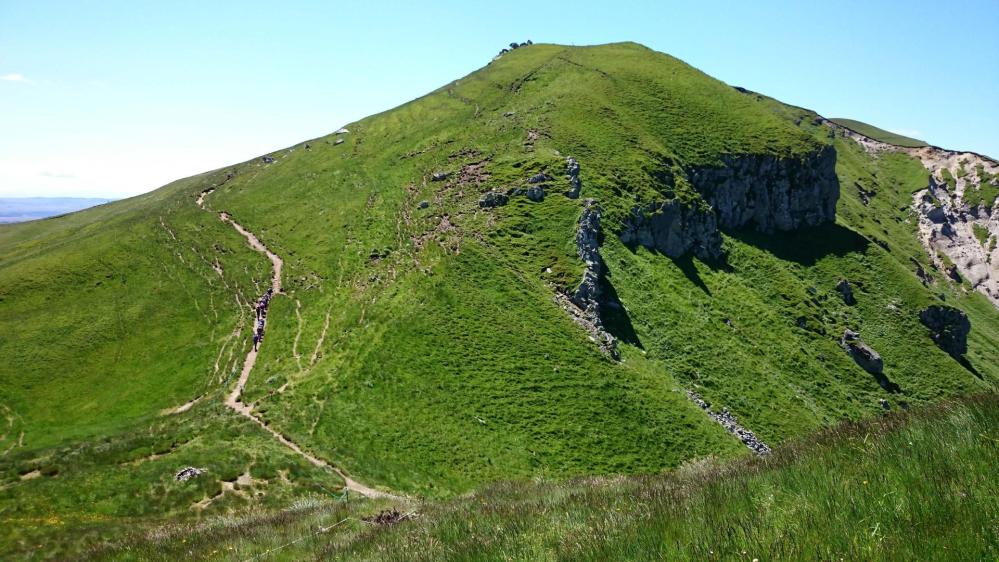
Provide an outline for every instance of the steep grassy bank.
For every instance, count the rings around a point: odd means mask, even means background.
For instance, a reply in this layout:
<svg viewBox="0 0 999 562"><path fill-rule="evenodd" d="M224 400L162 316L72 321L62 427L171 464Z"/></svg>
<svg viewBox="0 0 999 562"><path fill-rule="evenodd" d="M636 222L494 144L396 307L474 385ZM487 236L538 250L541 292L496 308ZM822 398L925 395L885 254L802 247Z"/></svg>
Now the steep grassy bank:
<svg viewBox="0 0 999 562"><path fill-rule="evenodd" d="M331 502L317 498L283 510L207 520L199 525L133 529L127 536L90 552L95 559L130 560L164 560L182 557L241 560L266 553L267 560L327 559L362 560L779 560L987 560L999 556L999 478L993 468L999 459L999 397L992 395L840 425L780 449L772 458L697 462L658 476L567 481L522 481L493 485L457 500L400 507L404 514L415 509L420 517L384 528L359 521L385 506Z"/></svg>

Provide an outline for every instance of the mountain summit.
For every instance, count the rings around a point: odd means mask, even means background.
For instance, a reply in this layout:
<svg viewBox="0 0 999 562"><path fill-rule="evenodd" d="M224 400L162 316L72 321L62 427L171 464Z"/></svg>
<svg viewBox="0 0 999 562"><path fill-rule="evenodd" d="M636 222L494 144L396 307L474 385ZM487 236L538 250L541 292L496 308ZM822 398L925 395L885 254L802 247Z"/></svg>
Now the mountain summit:
<svg viewBox="0 0 999 562"><path fill-rule="evenodd" d="M531 44L509 51L476 72L395 109L347 124L336 133L165 186L149 194L59 218L0 228L0 389L6 421L0 513L25 517L46 513L128 516L222 509L246 502L277 506L322 487L376 496L451 496L496 479L654 473L697 457L765 454L790 439L841 421L994 388L999 376L999 314L985 294L995 285L997 163L930 147L899 147L754 92L731 87L668 55L629 42L589 47ZM963 258L974 242L976 264Z"/></svg>

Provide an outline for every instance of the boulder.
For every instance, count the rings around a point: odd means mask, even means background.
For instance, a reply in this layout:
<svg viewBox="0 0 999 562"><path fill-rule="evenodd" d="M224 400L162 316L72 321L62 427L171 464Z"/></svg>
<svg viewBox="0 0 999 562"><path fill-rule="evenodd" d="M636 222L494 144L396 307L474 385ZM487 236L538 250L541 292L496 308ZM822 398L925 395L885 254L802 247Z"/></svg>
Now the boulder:
<svg viewBox="0 0 999 562"><path fill-rule="evenodd" d="M961 358L967 351L967 338L970 332L971 325L967 315L962 311L952 307L941 305L933 305L920 312L920 322L930 330L930 336L939 347L955 358Z"/></svg>
<svg viewBox="0 0 999 562"><path fill-rule="evenodd" d="M526 196L531 200L535 202L541 202L544 198L545 194L543 186L538 185L527 188L526 192Z"/></svg>
<svg viewBox="0 0 999 562"><path fill-rule="evenodd" d="M880 355L872 348L863 341L858 333L848 329L846 329L840 342L843 347L859 366L869 373L876 375L882 375L884 367L883 361Z"/></svg>
<svg viewBox="0 0 999 562"><path fill-rule="evenodd" d="M275 162L275 158L274 158L270 156L264 156L260 159L263 163L268 164Z"/></svg>
<svg viewBox="0 0 999 562"><path fill-rule="evenodd" d="M204 473L205 469L193 467L188 466L182 469L175 474L175 481L186 481L193 478L200 476Z"/></svg>
<svg viewBox="0 0 999 562"><path fill-rule="evenodd" d="M551 177L544 173L538 173L528 179L528 183L532 184L536 184L541 183L552 180Z"/></svg>
<svg viewBox="0 0 999 562"><path fill-rule="evenodd" d="M856 300L854 296L850 282L845 279L841 279L836 286L836 289L840 294L845 304L852 306L852 305L856 304Z"/></svg>
<svg viewBox="0 0 999 562"><path fill-rule="evenodd" d="M431 175L431 181L435 181L434 182L446 180L450 176L449 172L443 171L435 172Z"/></svg>
<svg viewBox="0 0 999 562"><path fill-rule="evenodd" d="M429 207L429 201L425 200L421 200L418 204L418 208L421 209L425 209Z"/></svg>
<svg viewBox="0 0 999 562"><path fill-rule="evenodd" d="M506 194L495 191L489 191L481 196L479 203L480 208L491 208L501 206L507 204L509 198Z"/></svg>

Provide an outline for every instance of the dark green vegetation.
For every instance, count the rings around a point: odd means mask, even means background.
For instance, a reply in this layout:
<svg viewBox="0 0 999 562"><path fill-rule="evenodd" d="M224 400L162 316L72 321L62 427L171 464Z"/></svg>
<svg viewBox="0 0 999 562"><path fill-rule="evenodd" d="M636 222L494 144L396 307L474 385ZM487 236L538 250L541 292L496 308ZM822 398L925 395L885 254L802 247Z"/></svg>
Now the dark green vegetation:
<svg viewBox="0 0 999 562"><path fill-rule="evenodd" d="M903 147L918 147L927 146L926 142L921 140L908 137L887 131L860 121L850 119L836 118L830 121L875 140Z"/></svg>
<svg viewBox="0 0 999 562"><path fill-rule="evenodd" d="M385 505L355 504L314 498L279 511L255 510L238 517L217 517L182 526L159 527L153 523L133 528L90 552L98 558L116 560L171 560L186 558L240 561L266 553L266 560L338 559L355 560L817 560L993 560L999 553L999 505L995 492L999 478L994 468L999 459L999 398L992 393L972 400L932 407L911 415L894 414L836 427L801 442L788 443L771 458L722 462L708 459L657 476L559 481L511 482L492 485L461 499L400 507L401 513L418 510L419 518L382 528L360 520L379 512Z"/></svg>
<svg viewBox="0 0 999 562"><path fill-rule="evenodd" d="M742 456L747 449L685 397L691 388L775 446L830 425L879 413L883 398L895 408L994 389L999 377L999 315L987 300L935 272L916 237L911 194L927 185L927 171L905 155L870 156L848 139L837 138L810 112L732 88L677 60L634 44L577 48L540 44L518 50L414 102L346 126L351 132L317 139L245 163L176 182L150 194L57 219L0 228L0 392L7 428L0 432L0 539L21 551L66 528L43 521L71 521L98 534L150 516L187 520L245 505L278 505L322 487L335 492L340 479L311 469L259 428L220 406L248 347L252 301L268 286L269 263L214 213L226 210L284 260L284 290L271 304L267 337L243 397L271 427L365 483L420 497L451 497L498 479L658 473L693 458ZM725 257L715 264L624 247L615 234L636 202L702 199L685 176L693 167L719 165L723 156L748 155L798 159L834 142L841 194L835 223L789 233L723 232ZM620 341L621 362L608 358L552 299L556 292L572 292L584 271L574 244L582 201L563 197L566 154L580 160L583 198L596 198L605 211L601 251L608 267L608 288L624 306L605 321ZM967 312L973 327L963 364L936 347L918 319L920 309L942 300ZM837 342L849 327L882 355L890 391L851 360ZM542 202L515 195L506 206L485 210L477 205L482 192L519 187L540 171L552 177ZM243 473L255 479L244 495L228 491L209 504L198 504ZM171 476L187 464L209 469L206 477L176 484ZM858 303L847 306L834 288L841 279L849 279ZM198 404L183 413L161 413L200 396ZM194 201L212 186L202 211ZM920 282L917 267L934 283Z"/></svg>

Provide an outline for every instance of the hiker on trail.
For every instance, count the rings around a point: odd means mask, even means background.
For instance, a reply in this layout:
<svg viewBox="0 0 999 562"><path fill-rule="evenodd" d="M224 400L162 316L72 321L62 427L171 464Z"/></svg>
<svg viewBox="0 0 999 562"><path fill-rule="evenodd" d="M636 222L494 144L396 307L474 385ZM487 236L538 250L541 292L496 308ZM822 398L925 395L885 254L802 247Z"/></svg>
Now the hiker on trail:
<svg viewBox="0 0 999 562"><path fill-rule="evenodd" d="M256 351L258 350L259 337L257 333L254 333L253 338L253 350Z"/></svg>

